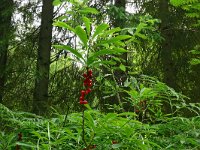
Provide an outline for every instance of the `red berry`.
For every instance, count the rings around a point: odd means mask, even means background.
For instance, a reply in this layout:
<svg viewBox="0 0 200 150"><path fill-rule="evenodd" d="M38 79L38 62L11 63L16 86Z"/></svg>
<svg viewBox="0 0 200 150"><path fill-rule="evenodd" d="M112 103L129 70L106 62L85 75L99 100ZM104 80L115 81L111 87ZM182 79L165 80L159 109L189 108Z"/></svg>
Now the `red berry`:
<svg viewBox="0 0 200 150"><path fill-rule="evenodd" d="M86 79L87 75L86 72L85 74L84 72L83 77L85 77Z"/></svg>
<svg viewBox="0 0 200 150"><path fill-rule="evenodd" d="M87 81L85 79L84 83L84 86L87 86Z"/></svg>
<svg viewBox="0 0 200 150"><path fill-rule="evenodd" d="M86 95L87 94L91 92L91 89L89 87L86 91Z"/></svg>
<svg viewBox="0 0 200 150"><path fill-rule="evenodd" d="M88 103L85 99L84 101L80 101L80 104L88 104Z"/></svg>
<svg viewBox="0 0 200 150"><path fill-rule="evenodd" d="M82 90L81 92L81 96L83 96L84 98L84 96L86 92L87 91Z"/></svg>
<svg viewBox="0 0 200 150"><path fill-rule="evenodd" d="M88 70L88 75L92 74L92 70Z"/></svg>
<svg viewBox="0 0 200 150"><path fill-rule="evenodd" d="M81 101L84 101L84 96L82 96L78 99Z"/></svg>
<svg viewBox="0 0 200 150"><path fill-rule="evenodd" d="M92 86L92 82L89 82L88 85L90 88Z"/></svg>
<svg viewBox="0 0 200 150"><path fill-rule="evenodd" d="M91 77L94 75L90 74L88 76L89 78L93 78Z"/></svg>

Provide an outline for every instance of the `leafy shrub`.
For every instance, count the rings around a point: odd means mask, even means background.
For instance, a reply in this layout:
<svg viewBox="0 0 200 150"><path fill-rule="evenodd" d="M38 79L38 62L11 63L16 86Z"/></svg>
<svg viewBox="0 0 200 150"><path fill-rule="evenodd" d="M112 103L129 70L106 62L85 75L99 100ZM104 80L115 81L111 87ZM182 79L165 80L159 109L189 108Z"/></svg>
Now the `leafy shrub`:
<svg viewBox="0 0 200 150"><path fill-rule="evenodd" d="M107 149L143 149L141 150L150 149L200 149L199 133L200 129L200 118L198 117L189 118L177 117L170 118L159 124L155 124L151 125L142 123L134 119L136 115L134 112L114 113L109 113L105 114L95 110L86 110L84 114L84 138L83 135L82 113L72 113L66 116L55 113L56 117L47 119L36 115L22 112L13 112L2 105L0 105L2 112L1 118L1 123L4 123L4 126L1 126L0 143L0 149L14 149L16 144L20 145L22 150L25 149L76 149L85 149L85 141L89 149L95 148L100 150ZM20 131L23 135L22 140L17 142L17 136Z"/></svg>

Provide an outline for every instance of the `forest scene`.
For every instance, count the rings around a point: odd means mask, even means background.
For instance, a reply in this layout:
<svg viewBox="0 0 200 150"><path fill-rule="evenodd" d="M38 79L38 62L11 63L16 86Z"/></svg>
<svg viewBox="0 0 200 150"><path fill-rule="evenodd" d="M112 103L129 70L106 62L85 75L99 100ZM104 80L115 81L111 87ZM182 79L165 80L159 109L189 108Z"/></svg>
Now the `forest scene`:
<svg viewBox="0 0 200 150"><path fill-rule="evenodd" d="M125 150L200 150L200 0L0 0L0 150Z"/></svg>

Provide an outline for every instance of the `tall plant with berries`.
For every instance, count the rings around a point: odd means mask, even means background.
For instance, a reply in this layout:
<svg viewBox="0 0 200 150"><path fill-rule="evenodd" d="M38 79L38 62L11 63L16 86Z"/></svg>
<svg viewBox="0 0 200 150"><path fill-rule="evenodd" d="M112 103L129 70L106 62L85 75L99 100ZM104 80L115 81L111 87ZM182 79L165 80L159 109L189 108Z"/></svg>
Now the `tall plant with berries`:
<svg viewBox="0 0 200 150"><path fill-rule="evenodd" d="M128 35L122 35L121 33L122 29L118 28L111 28L108 24L104 23L97 25L94 19L87 16L93 16L99 13L96 9L88 7L84 1L81 5L82 7L75 11L78 11L77 14L81 14L82 18L80 21L80 25L73 27L73 24L69 24L72 22L65 19L70 17L67 16L71 15L71 12L66 12L66 17L62 17L57 19L53 24L54 26L68 30L70 33L68 34L74 35L75 39L74 38L75 45L70 46L66 44L62 44L54 45L54 48L66 50L72 53L72 59L75 59L77 63L80 63L87 71L83 75L84 79L83 84L84 89L80 93L79 103L83 106L89 107L88 100L88 95L91 91L92 83L92 72L91 68L99 66L101 64L105 65L109 63L109 59L105 60L105 56L109 58L113 56L120 55L128 50L123 49L127 43L125 42L130 42L134 40L132 36ZM84 129L84 113L85 107L82 107L83 116L82 129L83 135L82 137L85 144L86 148L90 146L85 140L84 135L85 134ZM72 3L72 7L77 4Z"/></svg>

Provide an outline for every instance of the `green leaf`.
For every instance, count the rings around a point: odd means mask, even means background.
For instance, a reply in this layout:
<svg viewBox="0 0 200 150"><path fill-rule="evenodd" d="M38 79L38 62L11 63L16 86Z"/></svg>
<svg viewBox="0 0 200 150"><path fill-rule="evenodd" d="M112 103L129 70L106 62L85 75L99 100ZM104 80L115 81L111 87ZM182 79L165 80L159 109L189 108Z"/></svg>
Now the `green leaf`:
<svg viewBox="0 0 200 150"><path fill-rule="evenodd" d="M123 40L129 39L133 36L125 35L119 35L115 37L113 37L107 40L102 42L103 43L113 43Z"/></svg>
<svg viewBox="0 0 200 150"><path fill-rule="evenodd" d="M109 61L105 61L107 60L103 61L102 60L96 61L94 60L92 64L90 62L91 65L89 66L95 67L99 67L99 65L116 65L116 62L111 60Z"/></svg>
<svg viewBox="0 0 200 150"><path fill-rule="evenodd" d="M92 110L92 109L89 104L84 104L84 105L87 109Z"/></svg>
<svg viewBox="0 0 200 150"><path fill-rule="evenodd" d="M133 112L125 112L118 114L119 118L121 116L138 116ZM138 123L140 123L139 120ZM135 122L137 122L136 120Z"/></svg>
<svg viewBox="0 0 200 150"><path fill-rule="evenodd" d="M60 49L64 49L69 51L74 54L74 55L80 59L81 59L85 62L84 58L82 56L78 51L74 49L69 46L65 45L53 45L53 47Z"/></svg>
<svg viewBox="0 0 200 150"><path fill-rule="evenodd" d="M106 55L111 54L115 54L120 53L127 52L125 49L121 48L116 48L111 50L107 49L104 49L96 52L91 55L90 58L95 58L102 55L104 55L108 54Z"/></svg>
<svg viewBox="0 0 200 150"><path fill-rule="evenodd" d="M82 26L78 26L75 28L75 32L76 34L80 39L86 48L87 48L87 44L88 40L86 32L80 27Z"/></svg>
<svg viewBox="0 0 200 150"><path fill-rule="evenodd" d="M98 13L97 9L89 7L84 7L86 8L81 8L83 9L79 10L80 13L87 14L89 13L94 14L98 14L99 12Z"/></svg>
<svg viewBox="0 0 200 150"><path fill-rule="evenodd" d="M102 23L104 24L99 24L101 25L97 26L95 31L92 37L93 40L97 35L99 35L100 33L104 33L102 32L107 29L109 26L108 24Z"/></svg>
<svg viewBox="0 0 200 150"><path fill-rule="evenodd" d="M195 58L194 58L190 61L191 65L196 65L200 64L200 57L199 59Z"/></svg>
<svg viewBox="0 0 200 150"><path fill-rule="evenodd" d="M61 4L62 2L59 0L54 0L53 3L54 6L57 6Z"/></svg>
<svg viewBox="0 0 200 150"><path fill-rule="evenodd" d="M120 64L119 68L123 71L125 72L126 71L126 67L122 64Z"/></svg>
<svg viewBox="0 0 200 150"><path fill-rule="evenodd" d="M121 48L116 48L109 50L110 49L105 49L95 52L89 56L88 61L87 59L87 64L88 66L92 64L96 59L98 57L104 55L119 54L126 52L127 52L125 49Z"/></svg>
<svg viewBox="0 0 200 150"><path fill-rule="evenodd" d="M138 33L135 35L143 39L147 39L147 38L144 34Z"/></svg>
<svg viewBox="0 0 200 150"><path fill-rule="evenodd" d="M35 145L27 144L26 143L16 142L16 144L21 146L26 147L37 148Z"/></svg>
<svg viewBox="0 0 200 150"><path fill-rule="evenodd" d="M121 28L117 27L118 28L115 28L105 31L105 33L103 34L108 35L112 35L114 33L121 31Z"/></svg>
<svg viewBox="0 0 200 150"><path fill-rule="evenodd" d="M193 54L200 54L200 51L198 50L191 50L190 52Z"/></svg>
<svg viewBox="0 0 200 150"><path fill-rule="evenodd" d="M91 112L85 111L85 119L87 120L87 124L88 124L90 128L95 129L95 127L94 120L90 113Z"/></svg>
<svg viewBox="0 0 200 150"><path fill-rule="evenodd" d="M115 149L119 148L123 145L121 144L112 144L112 148Z"/></svg>
<svg viewBox="0 0 200 150"><path fill-rule="evenodd" d="M61 27L69 30L75 33L75 29L70 26L66 23L64 22L58 21L52 24L55 26L60 27Z"/></svg>
<svg viewBox="0 0 200 150"><path fill-rule="evenodd" d="M90 36L91 28L90 27L91 23L89 18L85 17L83 17L83 21L85 25L88 37Z"/></svg>

